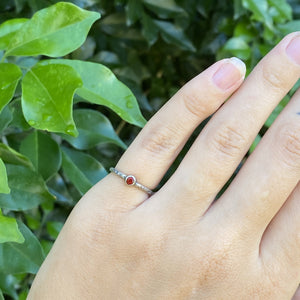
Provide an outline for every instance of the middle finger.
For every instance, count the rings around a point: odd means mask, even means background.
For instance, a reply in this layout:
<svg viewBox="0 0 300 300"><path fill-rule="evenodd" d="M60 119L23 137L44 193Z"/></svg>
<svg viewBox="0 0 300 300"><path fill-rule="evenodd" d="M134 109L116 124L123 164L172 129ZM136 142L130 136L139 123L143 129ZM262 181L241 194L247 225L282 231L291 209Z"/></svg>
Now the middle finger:
<svg viewBox="0 0 300 300"><path fill-rule="evenodd" d="M219 191L230 177L246 153L255 137L269 115L279 102L287 93L296 82L300 74L300 58L290 56L295 43L299 43L300 32L296 32L285 37L255 68L240 88L222 108L217 112L198 137L175 173L159 192L162 197L155 197L147 205L159 205L162 210L164 206L168 212L172 211L180 218L185 218L189 220L193 218L198 219L199 215L203 215L210 205ZM163 204L161 199L165 199Z"/></svg>

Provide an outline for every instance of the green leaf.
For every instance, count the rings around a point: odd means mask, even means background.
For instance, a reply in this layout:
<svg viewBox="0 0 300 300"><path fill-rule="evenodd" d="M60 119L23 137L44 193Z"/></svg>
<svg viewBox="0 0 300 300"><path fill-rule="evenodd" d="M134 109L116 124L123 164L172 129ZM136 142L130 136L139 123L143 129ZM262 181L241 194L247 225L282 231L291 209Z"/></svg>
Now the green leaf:
<svg viewBox="0 0 300 300"><path fill-rule="evenodd" d="M36 274L40 266L44 259L44 254L41 246L39 242L32 232L21 222L18 222L19 228L21 232L25 239L25 242L21 244L11 242L0 244L0 272L7 274L29 273Z"/></svg>
<svg viewBox="0 0 300 300"><path fill-rule="evenodd" d="M24 166L33 170L33 167L31 162L24 156L8 146L2 143L0 143L0 156L6 164L20 165Z"/></svg>
<svg viewBox="0 0 300 300"><path fill-rule="evenodd" d="M89 149L95 146L100 143L113 143L125 149L128 148L127 147L118 136L115 132L110 122L104 115L97 111L89 109L78 109L74 111L74 118L79 134L77 138L69 137L71 136L64 135L64 139L66 140L74 147L81 150Z"/></svg>
<svg viewBox="0 0 300 300"><path fill-rule="evenodd" d="M0 273L0 288L3 292L4 293L12 297L12 299L16 300L20 300L16 291L16 287L17 287L20 281L17 277L9 274L8 275ZM0 299L1 300L1 296Z"/></svg>
<svg viewBox="0 0 300 300"><path fill-rule="evenodd" d="M104 63L102 64L113 66L117 66L121 64L120 61L119 57L113 52L109 51L100 51L94 56L94 60L97 62Z"/></svg>
<svg viewBox="0 0 300 300"><path fill-rule="evenodd" d="M251 49L246 42L242 38L238 37L233 37L228 40L224 46L224 50L229 52L233 55L245 60L249 59L251 55Z"/></svg>
<svg viewBox="0 0 300 300"><path fill-rule="evenodd" d="M126 17L125 13L121 12L110 14L108 16L101 21L100 26L101 30L106 33L120 39L121 40L132 41L136 41L143 42L143 40L142 35L141 35L139 30L135 28L128 28L126 25Z"/></svg>
<svg viewBox="0 0 300 300"><path fill-rule="evenodd" d="M81 152L73 150L63 147L62 150L63 158L63 162L62 164L64 172L68 178L80 192L81 194L85 194L91 187L104 177L105 177L107 173L103 166L95 159L91 156Z"/></svg>
<svg viewBox="0 0 300 300"><path fill-rule="evenodd" d="M48 191L44 181L41 176L34 171L28 168L23 166L13 165L7 164L6 167L7 168L8 182L11 189L11 194L0 194L0 207L6 208L12 210L25 210L30 209L36 207L40 204L46 202L51 202L55 199Z"/></svg>
<svg viewBox="0 0 300 300"><path fill-rule="evenodd" d="M22 72L19 67L13 64L5 63L0 63L0 113L2 110L8 103L13 97L15 90L17 86L18 82L22 75Z"/></svg>
<svg viewBox="0 0 300 300"><path fill-rule="evenodd" d="M54 239L56 239L62 228L64 224L62 222L54 221L50 221L52 222L47 222L47 226L46 224L47 230L50 236Z"/></svg>
<svg viewBox="0 0 300 300"><path fill-rule="evenodd" d="M13 117L13 120L12 120L10 125L13 127L16 127L22 130L22 131L26 131L30 129L31 129L31 127L26 121L24 117L21 105L21 98L17 98L19 99L16 99L9 104L9 108L11 109Z"/></svg>
<svg viewBox="0 0 300 300"><path fill-rule="evenodd" d="M182 7L178 6L174 0L163 0L165 1L157 0L143 0L142 2L151 10L161 17L163 18L175 16L179 14L186 14L185 10Z"/></svg>
<svg viewBox="0 0 300 300"><path fill-rule="evenodd" d="M68 207L72 207L76 204L74 200L69 193L69 192L63 179L57 172L56 174L47 181L47 185L49 189L49 190L56 198L56 202Z"/></svg>
<svg viewBox="0 0 300 300"><path fill-rule="evenodd" d="M39 65L28 71L22 82L22 106L25 119L34 128L56 132L60 132L69 134L75 136L78 134L72 117L72 100L76 89L83 85L79 76L73 68L67 65L55 64L43 66Z"/></svg>
<svg viewBox="0 0 300 300"><path fill-rule="evenodd" d="M2 111L0 114L0 135L7 127L13 119L13 115L9 106L6 106Z"/></svg>
<svg viewBox="0 0 300 300"><path fill-rule="evenodd" d="M10 189L8 185L7 175L5 166L1 158L0 159L0 193L6 193L6 194L10 193Z"/></svg>
<svg viewBox="0 0 300 300"><path fill-rule="evenodd" d="M6 56L14 55L17 56L27 56L46 55L52 57L56 57L63 56L73 51L79 47L84 43L88 32L95 21L100 18L99 13L84 10L70 3L60 2L59 3L39 11L27 22L22 26L12 38L8 47L7 50Z"/></svg>
<svg viewBox="0 0 300 300"><path fill-rule="evenodd" d="M126 22L128 26L130 26L134 24L137 20L141 18L141 15L143 11L142 3L139 1L133 0L129 0L127 5L126 8L126 13L127 17Z"/></svg>
<svg viewBox="0 0 300 300"><path fill-rule="evenodd" d="M58 145L50 136L39 131L35 131L26 137L22 142L20 148L20 152L29 158L33 164L37 172L43 176L44 180L47 180L59 170L61 165L61 153Z"/></svg>
<svg viewBox="0 0 300 300"><path fill-rule="evenodd" d="M279 29L284 35L297 31L299 31L300 27L300 20L293 20L295 21L291 21L284 24L279 24L277 25Z"/></svg>
<svg viewBox="0 0 300 300"><path fill-rule="evenodd" d="M17 220L11 217L3 216L0 209L0 243L11 242L23 243L24 242L24 238L18 228Z"/></svg>
<svg viewBox="0 0 300 300"><path fill-rule="evenodd" d="M78 95L92 103L104 105L110 108L118 114L121 118L130 123L142 127L145 125L146 121L141 114L138 105L137 100L128 87L127 87L117 79L113 73L106 67L100 64L75 60L47 60L40 63L43 64L61 64L73 67L80 75L84 85L76 91Z"/></svg>
<svg viewBox="0 0 300 300"><path fill-rule="evenodd" d="M0 48L1 50L5 50L8 46L12 38L16 33L28 20L29 19L22 18L20 19L12 19L5 22L0 25Z"/></svg>
<svg viewBox="0 0 300 300"><path fill-rule="evenodd" d="M158 38L158 34L159 30L158 28L153 21L151 17L144 13L142 19L142 26L143 24L142 32L144 36L147 40L149 45L151 46L156 42Z"/></svg>
<svg viewBox="0 0 300 300"><path fill-rule="evenodd" d="M181 27L177 26L170 22L154 20L153 22L159 29L161 33L163 38L167 43L174 44L181 48L185 50L188 50L194 52L197 50L193 44L188 38Z"/></svg>
<svg viewBox="0 0 300 300"><path fill-rule="evenodd" d="M272 19L270 15L268 13L268 4L267 0L242 0L242 3L245 8L249 10L253 13L252 18L253 16L253 19L264 23L265 24L271 29L273 28Z"/></svg>
<svg viewBox="0 0 300 300"><path fill-rule="evenodd" d="M25 0L14 0L16 8L16 12L19 13L21 12L24 7L24 5L25 5L27 1Z"/></svg>
<svg viewBox="0 0 300 300"><path fill-rule="evenodd" d="M0 291L0 300L5 300L3 294L1 290Z"/></svg>
<svg viewBox="0 0 300 300"><path fill-rule="evenodd" d="M271 7L276 9L280 17L280 21L282 22L293 19L292 18L292 9L290 5L288 4L286 0L268 0L269 3Z"/></svg>
<svg viewBox="0 0 300 300"><path fill-rule="evenodd" d="M256 33L250 25L249 27L249 24L245 22L240 22L235 26L234 31L234 37L236 37L242 39L247 43L253 41L254 38L255 40L256 34Z"/></svg>

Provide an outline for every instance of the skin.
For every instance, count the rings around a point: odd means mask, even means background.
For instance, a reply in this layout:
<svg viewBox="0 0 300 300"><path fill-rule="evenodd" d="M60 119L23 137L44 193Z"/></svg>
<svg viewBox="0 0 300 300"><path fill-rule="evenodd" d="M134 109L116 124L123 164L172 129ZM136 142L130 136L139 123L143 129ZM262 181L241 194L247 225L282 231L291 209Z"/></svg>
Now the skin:
<svg viewBox="0 0 300 300"><path fill-rule="evenodd" d="M178 168L165 185L150 198L146 193L134 187L128 187L120 177L110 174L96 185L81 199L72 212L53 247L34 280L28 299L73 299L262 299L283 300L300 299L299 292L295 293L300 281L300 95L300 91L296 92L290 102L276 120L223 195L213 203L216 196L240 163L263 124L275 107L300 77L300 59L289 57L287 51L290 43L300 36L300 32L287 35L256 67L244 82L244 67L235 60L227 59L219 61L189 82L151 119L119 161L116 168L127 174L134 174L141 183L152 189L156 187L196 127L210 115L215 113L192 146Z"/></svg>

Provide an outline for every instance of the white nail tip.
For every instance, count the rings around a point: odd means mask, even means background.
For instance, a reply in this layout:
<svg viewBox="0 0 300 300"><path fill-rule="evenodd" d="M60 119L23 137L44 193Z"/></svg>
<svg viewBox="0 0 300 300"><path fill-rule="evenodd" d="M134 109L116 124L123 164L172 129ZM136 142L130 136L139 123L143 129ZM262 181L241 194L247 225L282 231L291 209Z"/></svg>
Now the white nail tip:
<svg viewBox="0 0 300 300"><path fill-rule="evenodd" d="M241 75L243 75L244 76L246 72L246 67L245 63L241 60L235 57L232 57L228 60L240 71Z"/></svg>

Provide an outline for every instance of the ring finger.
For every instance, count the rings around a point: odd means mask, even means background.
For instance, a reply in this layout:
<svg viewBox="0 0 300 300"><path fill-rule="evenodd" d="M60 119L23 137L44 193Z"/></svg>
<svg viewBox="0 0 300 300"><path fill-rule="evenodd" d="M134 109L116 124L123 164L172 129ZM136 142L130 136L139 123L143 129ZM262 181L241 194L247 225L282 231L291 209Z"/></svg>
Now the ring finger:
<svg viewBox="0 0 300 300"><path fill-rule="evenodd" d="M192 133L199 124L216 110L239 86L243 80L245 73L245 66L241 61L235 58L221 60L216 63L186 84L161 110L150 120L122 157L118 163L116 169L126 174L132 174L136 176L137 181L151 189L155 188ZM147 197L147 194L137 189L129 189L116 175L108 176L111 185L113 179L116 188L122 192L125 187L129 204L134 206L138 204Z"/></svg>

